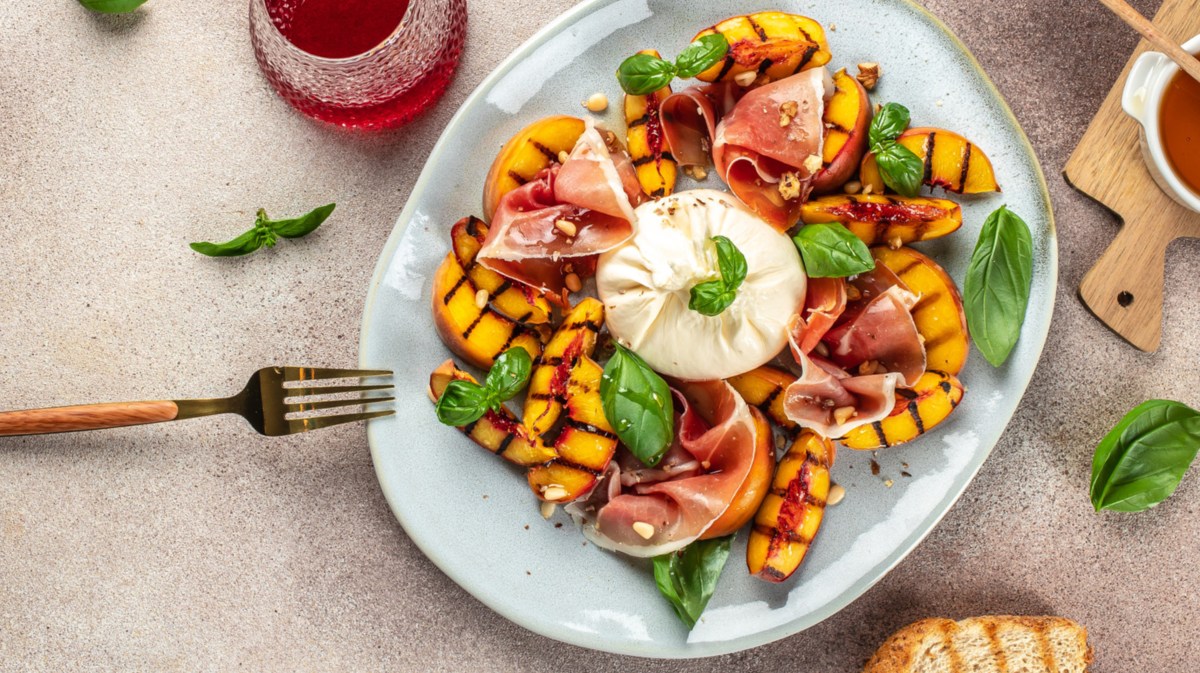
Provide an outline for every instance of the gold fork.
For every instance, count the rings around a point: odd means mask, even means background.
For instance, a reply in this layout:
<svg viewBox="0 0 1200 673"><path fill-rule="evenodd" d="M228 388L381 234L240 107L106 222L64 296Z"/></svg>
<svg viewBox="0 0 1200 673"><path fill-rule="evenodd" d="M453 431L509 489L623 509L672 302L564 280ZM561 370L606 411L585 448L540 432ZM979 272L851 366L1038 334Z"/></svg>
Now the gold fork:
<svg viewBox="0 0 1200 673"><path fill-rule="evenodd" d="M297 414L340 407L391 402L395 397L358 395L352 398L312 401L296 399L345 393L367 393L392 389L393 383L375 383L352 385L317 385L323 380L392 376L390 371L283 367L267 367L254 373L241 392L229 398L108 403L0 412L0 436L40 434L102 429L154 423L230 413L241 415L261 434L271 436L294 434L394 414L393 408L368 410L357 413L320 415L296 418Z"/></svg>

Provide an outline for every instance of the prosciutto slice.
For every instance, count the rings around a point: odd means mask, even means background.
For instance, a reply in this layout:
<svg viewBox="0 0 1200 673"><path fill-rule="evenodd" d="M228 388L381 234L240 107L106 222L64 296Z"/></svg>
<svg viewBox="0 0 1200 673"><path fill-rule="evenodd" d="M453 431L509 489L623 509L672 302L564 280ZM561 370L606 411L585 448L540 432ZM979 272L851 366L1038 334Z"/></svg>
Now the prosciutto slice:
<svg viewBox="0 0 1200 673"><path fill-rule="evenodd" d="M869 301L850 319L826 333L823 339L829 346L830 359L842 368L854 368L867 361L876 361L890 372L900 373L904 386L913 386L926 369L926 352L910 312L919 299L901 286L893 286Z"/></svg>
<svg viewBox="0 0 1200 673"><path fill-rule="evenodd" d="M881 420L891 413L895 405L895 389L903 382L899 373L876 374L867 376L853 376L833 363L820 357L800 353L793 342L793 352L801 369L801 376L784 391L784 410L788 418L825 437L839 439L855 428ZM853 408L856 414L840 423L836 418L838 409Z"/></svg>
<svg viewBox="0 0 1200 673"><path fill-rule="evenodd" d="M564 265L575 259L575 267L588 267L596 255L619 246L631 237L634 231L633 208L644 198L631 162L625 152L611 152L600 131L587 119L587 127L563 165L554 164L538 173L535 178L501 198L477 258L483 266L553 296L561 295L564 287ZM561 220L568 222L566 229L557 223Z"/></svg>
<svg viewBox="0 0 1200 673"><path fill-rule="evenodd" d="M682 383L677 390L683 412L677 417L677 435L675 443L656 470L638 469L635 458L627 456L611 464L603 479L586 501L570 505L567 510L581 523L584 535L598 546L638 557L650 557L678 550L700 537L727 509L750 473L758 437L752 411L732 387L723 381ZM632 528L637 521L654 526L654 534L647 540Z"/></svg>
<svg viewBox="0 0 1200 673"><path fill-rule="evenodd" d="M841 278L809 278L805 306L801 312L793 316L789 324L789 331L793 332L793 339L801 353L807 354L812 352L846 309L847 299L846 281Z"/></svg>
<svg viewBox="0 0 1200 673"><path fill-rule="evenodd" d="M673 155L683 165L706 165L708 147L717 172L739 199L760 216L783 231L797 221L800 207L811 189L811 181L820 164L813 166L809 157L822 157L824 132L823 116L829 76L825 68L815 68L744 92L729 85L698 87L671 96L663 102L660 112L664 127L664 135ZM781 191L785 176L788 182Z"/></svg>

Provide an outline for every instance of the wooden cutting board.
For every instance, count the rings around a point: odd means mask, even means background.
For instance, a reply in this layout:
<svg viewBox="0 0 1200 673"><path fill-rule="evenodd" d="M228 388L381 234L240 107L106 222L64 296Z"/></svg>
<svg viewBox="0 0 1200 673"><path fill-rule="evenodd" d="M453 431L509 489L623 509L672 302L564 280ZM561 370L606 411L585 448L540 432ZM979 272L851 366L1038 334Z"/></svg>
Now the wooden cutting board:
<svg viewBox="0 0 1200 673"><path fill-rule="evenodd" d="M1134 60L1150 46L1142 40L1064 168L1064 176L1071 185L1107 207L1122 219L1123 225L1116 238L1083 279L1079 288L1082 300L1097 317L1139 349L1153 352L1160 346L1165 256L1167 246L1178 237L1200 237L1200 215L1180 206L1158 188L1143 163L1139 141L1139 125L1121 110L1122 90ZM1168 36L1181 43L1200 32L1200 4L1195 0L1165 0L1153 22Z"/></svg>

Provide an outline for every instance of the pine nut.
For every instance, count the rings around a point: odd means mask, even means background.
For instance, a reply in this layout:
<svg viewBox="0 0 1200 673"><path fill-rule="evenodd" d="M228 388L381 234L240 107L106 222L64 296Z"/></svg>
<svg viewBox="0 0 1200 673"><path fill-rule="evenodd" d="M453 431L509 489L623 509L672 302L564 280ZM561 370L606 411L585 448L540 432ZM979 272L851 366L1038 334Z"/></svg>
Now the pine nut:
<svg viewBox="0 0 1200 673"><path fill-rule="evenodd" d="M859 193L862 189L862 183L856 180L848 182L844 186L844 192L848 194L855 194Z"/></svg>
<svg viewBox="0 0 1200 673"><path fill-rule="evenodd" d="M830 488L826 502L828 506L834 506L841 502L844 499L846 492L845 488L839 484L833 484Z"/></svg>
<svg viewBox="0 0 1200 673"><path fill-rule="evenodd" d="M758 75L756 71L751 70L736 74L733 79L737 85L745 87L753 84Z"/></svg>
<svg viewBox="0 0 1200 673"><path fill-rule="evenodd" d="M557 501L567 497L568 493L566 489L560 486L550 486L545 489L543 493L544 499L548 501Z"/></svg>
<svg viewBox="0 0 1200 673"><path fill-rule="evenodd" d="M608 100L605 94L598 92L591 95L583 104L585 108L592 112L598 113L604 111L608 106Z"/></svg>
<svg viewBox="0 0 1200 673"><path fill-rule="evenodd" d="M655 534L655 530L654 526L646 522L640 521L635 521L632 525L634 532L644 539L649 540Z"/></svg>
<svg viewBox="0 0 1200 673"><path fill-rule="evenodd" d="M482 309L486 307L489 299L489 294L487 290L483 289L479 289L476 293L475 298L475 303L478 309Z"/></svg>
<svg viewBox="0 0 1200 673"><path fill-rule="evenodd" d="M577 228L576 224L568 220L560 219L555 222L555 227L569 237L574 237L577 233Z"/></svg>

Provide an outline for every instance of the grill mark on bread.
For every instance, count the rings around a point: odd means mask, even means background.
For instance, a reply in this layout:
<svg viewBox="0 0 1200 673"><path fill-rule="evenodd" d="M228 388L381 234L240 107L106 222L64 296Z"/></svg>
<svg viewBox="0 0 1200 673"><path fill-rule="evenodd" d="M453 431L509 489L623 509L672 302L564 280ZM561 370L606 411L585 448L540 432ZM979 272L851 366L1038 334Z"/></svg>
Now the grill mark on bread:
<svg viewBox="0 0 1200 673"><path fill-rule="evenodd" d="M1046 666L1047 670L1056 672L1060 670L1057 665L1051 644L1049 640L1049 629L1042 625L1037 628L1032 628L1033 633L1039 647L1039 651L1043 664Z"/></svg>
<svg viewBox="0 0 1200 673"><path fill-rule="evenodd" d="M990 650L1000 673L1007 673L1008 669L1007 660L1007 656L998 635L998 625L993 621L989 620L982 626L988 638Z"/></svg>
<svg viewBox="0 0 1200 673"><path fill-rule="evenodd" d="M950 667L949 669L951 673L967 673L961 655L958 651L953 642L952 629L957 628L955 622L947 620L940 623L938 629L941 633L942 639L942 646L946 652L950 662Z"/></svg>

